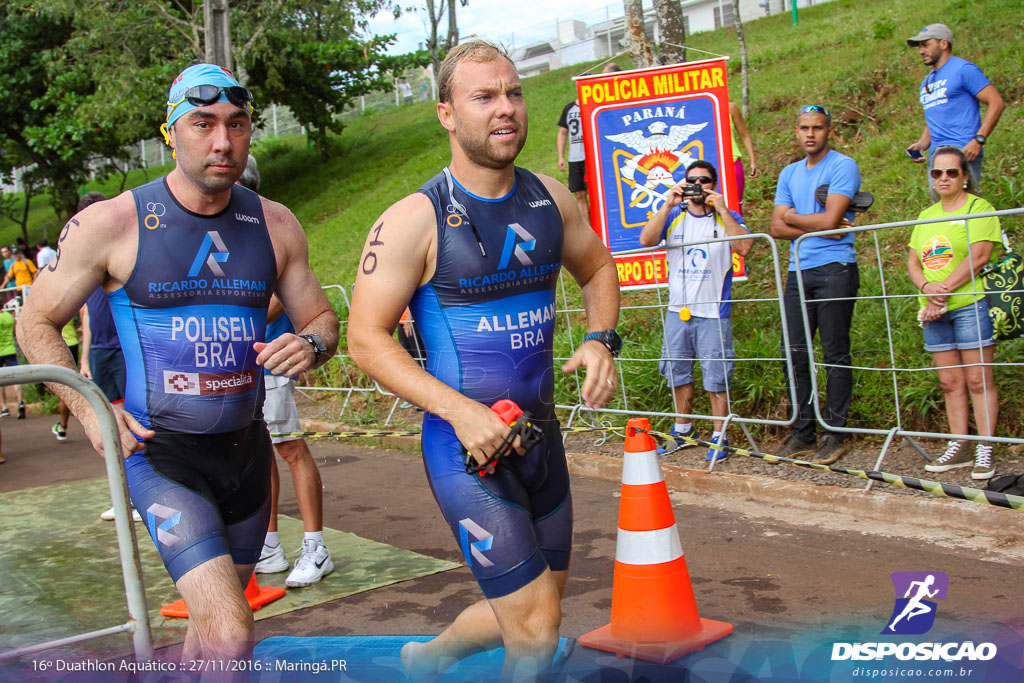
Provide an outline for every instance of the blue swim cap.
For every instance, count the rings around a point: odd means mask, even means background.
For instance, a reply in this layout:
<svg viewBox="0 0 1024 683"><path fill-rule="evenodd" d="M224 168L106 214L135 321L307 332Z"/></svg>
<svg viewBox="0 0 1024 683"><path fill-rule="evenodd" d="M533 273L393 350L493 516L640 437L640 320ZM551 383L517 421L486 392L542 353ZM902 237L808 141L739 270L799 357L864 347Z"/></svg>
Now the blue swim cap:
<svg viewBox="0 0 1024 683"><path fill-rule="evenodd" d="M169 128L179 117L198 107L184 99L186 90L201 85L210 85L220 87L240 87L239 83L230 70L214 64L201 63L192 65L181 72L173 82L169 90L166 115L167 119L165 126ZM230 102L225 93L221 92L217 102Z"/></svg>

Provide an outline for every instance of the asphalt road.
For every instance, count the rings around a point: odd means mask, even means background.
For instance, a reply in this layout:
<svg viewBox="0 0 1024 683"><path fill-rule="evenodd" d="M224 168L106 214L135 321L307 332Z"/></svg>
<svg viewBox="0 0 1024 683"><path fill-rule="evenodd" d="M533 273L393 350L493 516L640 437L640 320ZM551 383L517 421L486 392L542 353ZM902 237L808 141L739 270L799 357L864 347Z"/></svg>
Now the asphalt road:
<svg viewBox="0 0 1024 683"><path fill-rule="evenodd" d="M895 596L889 574L898 571L945 572L951 585L927 639L937 640L954 638L1008 642L1003 651L1021 666L1020 643L1024 641L1020 565L1011 557L980 560L973 551L930 544L926 535L913 539L866 532L856 520L842 521L823 508L819 519L805 513L796 520L779 509L779 519L745 513L753 502L737 499L728 511L712 507L691 496L674 496L675 514L701 616L734 624L733 647L721 656L733 660L760 643L830 648L835 640L873 642L891 615ZM348 443L316 442L311 447L323 477L325 525L431 556L461 562L461 555L431 496L417 453L360 447ZM436 634L480 594L469 570L463 567L256 622L257 639L280 635L304 636ZM575 537L570 580L564 603L563 636L575 638L609 622L616 536L619 486L611 482L574 478ZM54 417L30 415L27 420L0 419L5 464L0 467L0 492L104 475L102 459L87 445L80 427L73 419L68 441L59 444L49 432ZM299 516L289 474L284 465L281 513ZM161 654L174 658L174 647Z"/></svg>

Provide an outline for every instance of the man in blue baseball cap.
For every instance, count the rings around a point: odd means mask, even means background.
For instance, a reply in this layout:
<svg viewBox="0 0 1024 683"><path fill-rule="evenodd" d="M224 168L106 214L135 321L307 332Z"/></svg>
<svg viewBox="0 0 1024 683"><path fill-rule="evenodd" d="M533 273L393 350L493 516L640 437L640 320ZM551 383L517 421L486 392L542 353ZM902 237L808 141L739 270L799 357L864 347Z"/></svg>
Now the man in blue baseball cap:
<svg viewBox="0 0 1024 683"><path fill-rule="evenodd" d="M59 331L98 286L106 293L125 357L127 379L124 402L113 406L131 497L190 613L182 658L189 660L239 661L251 656L254 620L244 592L260 554L269 519L272 445L263 416L263 369L289 378L324 363L335 353L339 323L308 264L308 249L302 228L288 209L234 183L245 170L252 131L251 95L226 68L197 63L181 72L170 88L163 131L175 153L176 167L165 177L82 209L61 231L56 255L35 283L41 294L22 311L21 345L30 362L75 366ZM77 416L97 451L103 451L98 421L85 399L63 385L51 386ZM264 343L267 307L273 293L282 301L297 331Z"/></svg>

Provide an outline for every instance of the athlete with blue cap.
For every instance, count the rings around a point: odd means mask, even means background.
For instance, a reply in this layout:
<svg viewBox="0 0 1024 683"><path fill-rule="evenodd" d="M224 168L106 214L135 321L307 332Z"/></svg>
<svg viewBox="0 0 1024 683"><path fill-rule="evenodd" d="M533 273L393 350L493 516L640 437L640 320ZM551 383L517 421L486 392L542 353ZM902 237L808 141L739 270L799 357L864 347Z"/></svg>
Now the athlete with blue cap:
<svg viewBox="0 0 1024 683"><path fill-rule="evenodd" d="M166 107L166 122L160 127L165 139L169 143L168 131L180 117L197 108L207 106L219 102L226 102L247 110L251 116L253 94L241 86L230 70L213 64L199 63L186 68L172 83Z"/></svg>
<svg viewBox="0 0 1024 683"><path fill-rule="evenodd" d="M57 255L37 279L33 299L23 310L19 328L21 346L31 362L75 367L59 331L98 286L106 292L124 352L128 378L124 404L113 406L125 460L130 495L190 612L183 657L192 660L237 660L251 657L254 620L243 592L260 554L268 522L272 447L262 415L264 369L289 378L324 363L334 354L339 323L310 268L305 234L289 210L235 183L246 167L252 130L252 96L229 71L213 64L195 64L182 71L170 88L163 134L175 153L176 167L167 175L108 201L94 203L71 218L60 234ZM97 451L103 452L98 421L85 399L63 385L51 386L78 417ZM299 332L263 343L268 301L276 292Z"/></svg>

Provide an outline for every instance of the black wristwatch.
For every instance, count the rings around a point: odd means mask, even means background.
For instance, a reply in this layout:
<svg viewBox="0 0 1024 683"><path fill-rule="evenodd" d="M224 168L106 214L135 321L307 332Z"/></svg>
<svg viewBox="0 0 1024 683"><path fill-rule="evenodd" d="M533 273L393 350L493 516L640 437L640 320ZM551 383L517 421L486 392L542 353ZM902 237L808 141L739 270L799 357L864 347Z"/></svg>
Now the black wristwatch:
<svg viewBox="0 0 1024 683"><path fill-rule="evenodd" d="M599 332L593 332L589 334L584 338L584 342L595 340L603 344L610 352L613 356L617 357L621 351L622 345L622 339L617 333L615 329L609 329Z"/></svg>
<svg viewBox="0 0 1024 683"><path fill-rule="evenodd" d="M319 336L316 334L304 334L299 336L309 342L313 349L315 354L314 364L319 361L322 355L327 351L326 347Z"/></svg>
<svg viewBox="0 0 1024 683"><path fill-rule="evenodd" d="M977 134L974 138L975 141L980 145L985 145L987 138L987 136L981 134Z"/></svg>

